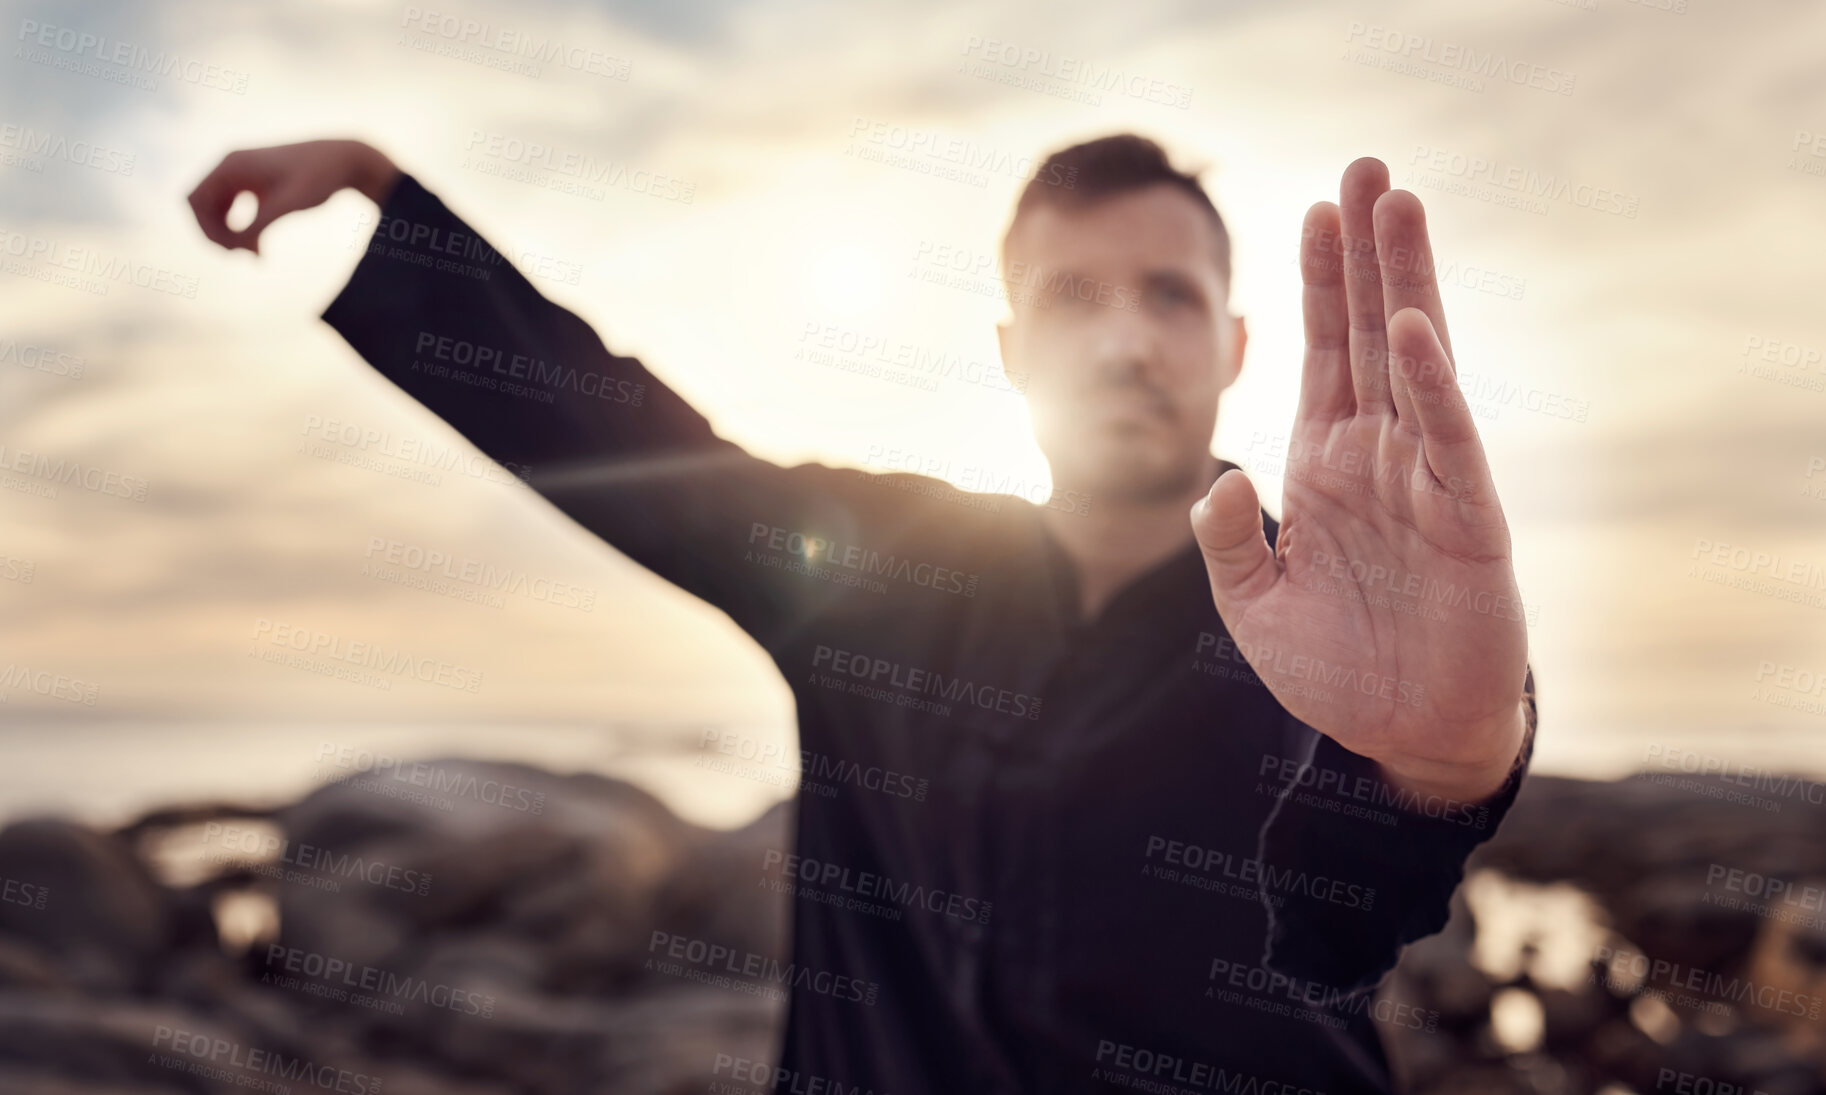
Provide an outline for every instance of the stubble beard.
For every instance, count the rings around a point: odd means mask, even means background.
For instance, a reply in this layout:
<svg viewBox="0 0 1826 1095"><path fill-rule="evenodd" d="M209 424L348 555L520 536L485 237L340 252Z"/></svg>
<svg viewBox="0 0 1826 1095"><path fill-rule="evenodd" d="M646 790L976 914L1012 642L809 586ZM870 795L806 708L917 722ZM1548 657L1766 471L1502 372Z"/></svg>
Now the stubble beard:
<svg viewBox="0 0 1826 1095"><path fill-rule="evenodd" d="M1118 445L1116 459L1101 461L1072 477L1073 482L1057 484L1059 489L1074 489L1113 505L1151 505L1169 503L1210 485L1202 479L1216 469L1215 459L1206 454L1191 457L1169 456L1163 453L1120 453Z"/></svg>

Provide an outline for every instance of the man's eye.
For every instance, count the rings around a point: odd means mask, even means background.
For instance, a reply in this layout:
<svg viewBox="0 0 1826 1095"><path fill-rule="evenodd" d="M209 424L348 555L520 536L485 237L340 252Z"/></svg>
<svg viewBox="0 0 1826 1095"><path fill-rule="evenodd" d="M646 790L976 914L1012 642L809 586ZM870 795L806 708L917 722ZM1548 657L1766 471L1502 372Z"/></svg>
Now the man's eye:
<svg viewBox="0 0 1826 1095"><path fill-rule="evenodd" d="M1167 285L1154 287L1150 292L1151 303L1166 307L1177 307L1189 304L1192 300L1191 294L1179 286Z"/></svg>

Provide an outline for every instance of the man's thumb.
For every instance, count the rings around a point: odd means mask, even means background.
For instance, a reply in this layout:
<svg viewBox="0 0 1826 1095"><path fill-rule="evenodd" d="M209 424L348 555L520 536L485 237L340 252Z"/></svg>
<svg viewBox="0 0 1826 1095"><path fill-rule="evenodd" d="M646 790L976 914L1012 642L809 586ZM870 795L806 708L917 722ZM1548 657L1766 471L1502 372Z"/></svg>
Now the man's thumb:
<svg viewBox="0 0 1826 1095"><path fill-rule="evenodd" d="M1259 500L1250 479L1239 469L1232 468L1218 478L1205 498L1194 505L1191 511L1192 528L1203 552L1219 613L1243 607L1270 589L1279 575L1279 564L1265 538Z"/></svg>
<svg viewBox="0 0 1826 1095"><path fill-rule="evenodd" d="M268 193L258 194L256 213L248 225L240 232L241 242L257 255L259 251L259 238L266 228L280 217L301 207L300 203L294 195L281 189Z"/></svg>

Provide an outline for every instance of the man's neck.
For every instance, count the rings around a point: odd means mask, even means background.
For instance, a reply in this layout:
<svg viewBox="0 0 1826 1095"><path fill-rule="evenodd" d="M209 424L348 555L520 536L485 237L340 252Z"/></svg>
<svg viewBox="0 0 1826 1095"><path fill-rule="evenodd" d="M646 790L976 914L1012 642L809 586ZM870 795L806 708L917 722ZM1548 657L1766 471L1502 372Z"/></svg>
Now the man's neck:
<svg viewBox="0 0 1826 1095"><path fill-rule="evenodd" d="M1073 563L1079 594L1081 619L1094 620L1111 598L1129 582L1181 551L1194 539L1188 514L1193 504L1207 493L1220 468L1217 457L1209 457L1208 474L1202 475L1180 496L1141 501L1095 496L1089 514L1043 507L1040 518Z"/></svg>

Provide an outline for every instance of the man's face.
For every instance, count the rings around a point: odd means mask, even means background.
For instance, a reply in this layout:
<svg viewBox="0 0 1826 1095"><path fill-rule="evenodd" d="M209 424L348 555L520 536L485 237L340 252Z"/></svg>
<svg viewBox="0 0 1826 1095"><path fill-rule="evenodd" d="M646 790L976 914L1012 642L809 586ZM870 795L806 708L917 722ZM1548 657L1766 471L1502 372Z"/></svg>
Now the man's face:
<svg viewBox="0 0 1826 1095"><path fill-rule="evenodd" d="M1220 393L1236 379L1246 336L1240 319L1227 314L1227 288L1217 262L1217 230L1208 212L1190 196L1166 183L1117 194L1076 210L1042 205L1021 216L1006 244L1013 318L998 329L1004 365L1011 375L1026 378L1027 402L1037 442L1050 463L1054 483L1113 500L1164 500L1184 494L1206 471Z"/></svg>

